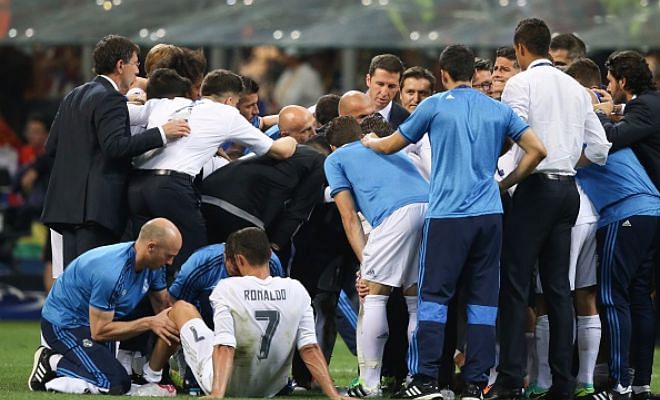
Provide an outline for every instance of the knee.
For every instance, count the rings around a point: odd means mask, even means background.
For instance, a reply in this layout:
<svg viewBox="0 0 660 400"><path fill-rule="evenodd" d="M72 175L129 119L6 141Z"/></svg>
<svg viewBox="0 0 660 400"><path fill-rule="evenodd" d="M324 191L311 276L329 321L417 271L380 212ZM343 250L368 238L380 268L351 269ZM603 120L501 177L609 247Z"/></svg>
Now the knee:
<svg viewBox="0 0 660 400"><path fill-rule="evenodd" d="M170 319L180 328L186 321L195 318L201 318L201 315L196 307L190 303L182 300L178 300L170 311L169 314Z"/></svg>
<svg viewBox="0 0 660 400"><path fill-rule="evenodd" d="M110 383L110 388L107 394L114 395L121 395L125 394L130 390L131 386L131 380L129 376L121 365L119 365L119 368L114 371L114 374L109 377Z"/></svg>

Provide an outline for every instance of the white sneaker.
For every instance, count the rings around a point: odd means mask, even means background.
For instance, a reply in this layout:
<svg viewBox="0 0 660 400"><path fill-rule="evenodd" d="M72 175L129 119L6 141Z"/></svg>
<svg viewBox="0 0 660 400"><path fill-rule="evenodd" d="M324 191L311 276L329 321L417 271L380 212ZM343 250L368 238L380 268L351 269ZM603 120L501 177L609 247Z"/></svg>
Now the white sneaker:
<svg viewBox="0 0 660 400"><path fill-rule="evenodd" d="M174 386L170 385L164 385L153 383L149 383L142 385L134 385L133 384L127 395L131 396L146 397L176 397L176 390Z"/></svg>

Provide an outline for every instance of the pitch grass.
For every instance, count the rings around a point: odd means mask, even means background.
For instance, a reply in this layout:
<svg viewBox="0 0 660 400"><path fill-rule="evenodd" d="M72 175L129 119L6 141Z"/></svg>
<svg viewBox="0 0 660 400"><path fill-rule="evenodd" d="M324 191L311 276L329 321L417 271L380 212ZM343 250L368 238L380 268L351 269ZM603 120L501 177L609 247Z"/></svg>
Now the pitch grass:
<svg viewBox="0 0 660 400"><path fill-rule="evenodd" d="M39 342L39 324L35 322L0 322L0 399L38 399L53 398L57 400L82 399L77 395L69 395L38 392L30 392L27 387L27 381L32 365L33 354ZM357 375L356 359L348 350L342 340L338 340L330 367L331 373L338 386L347 386L353 377ZM660 392L660 349L656 351L652 382L652 388L655 393ZM286 397L278 397L278 399L288 399L301 400L307 398L321 398L320 394L311 395L297 394ZM103 395L104 399L109 397Z"/></svg>

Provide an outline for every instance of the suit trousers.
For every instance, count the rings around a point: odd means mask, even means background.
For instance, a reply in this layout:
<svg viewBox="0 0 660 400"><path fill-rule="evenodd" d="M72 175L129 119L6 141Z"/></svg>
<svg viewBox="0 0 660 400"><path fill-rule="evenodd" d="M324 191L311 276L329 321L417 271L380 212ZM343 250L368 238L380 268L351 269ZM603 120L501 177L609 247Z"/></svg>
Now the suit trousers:
<svg viewBox="0 0 660 400"><path fill-rule="evenodd" d="M174 270L178 271L180 267L194 251L207 244L205 225L200 209L200 200L199 195L192 183L192 177L181 173L170 175L152 175L147 172L134 172L129 184L128 198L133 237L137 239L141 226L152 218L163 217L168 219L177 226L182 236L182 246L173 264Z"/></svg>
<svg viewBox="0 0 660 400"><path fill-rule="evenodd" d="M568 277L571 229L576 220L579 209L579 198L574 177L538 174L533 174L519 184L512 198L512 204L504 223L504 231L501 276L500 309L501 322L500 355L498 383L507 388L522 388L526 363L525 329L527 322L527 310L535 264L538 260L540 278L544 289L544 295L547 306L550 326L550 341L549 362L552 374L552 393L572 398L575 382L572 372L573 348L573 308Z"/></svg>
<svg viewBox="0 0 660 400"><path fill-rule="evenodd" d="M119 239L119 235L104 227L95 223L88 223L84 225L64 225L58 228L59 232L62 236L63 252L63 264L65 268L72 261L78 256L91 249L102 246L118 243Z"/></svg>

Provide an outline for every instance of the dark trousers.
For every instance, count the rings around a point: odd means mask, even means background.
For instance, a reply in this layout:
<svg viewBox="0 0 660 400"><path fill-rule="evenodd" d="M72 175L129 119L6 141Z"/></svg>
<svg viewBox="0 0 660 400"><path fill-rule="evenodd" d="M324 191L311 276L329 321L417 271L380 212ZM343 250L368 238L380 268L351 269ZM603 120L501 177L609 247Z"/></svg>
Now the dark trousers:
<svg viewBox="0 0 660 400"><path fill-rule="evenodd" d="M525 332L527 323L527 310L535 264L538 260L539 272L547 306L550 326L550 339L549 362L552 373L553 385L551 390L561 396L572 397L575 383L572 373L573 347L573 307L568 276L571 229L575 222L579 208L579 197L573 177L564 177L560 180L551 179L541 174L533 174L518 185L512 200L512 204L504 224L504 240L502 258L500 308L501 318L500 357L498 383L508 388L518 388L523 386L526 362Z"/></svg>
<svg viewBox="0 0 660 400"><path fill-rule="evenodd" d="M215 205L207 204L203 203L201 206L202 213L205 220L208 239L209 243L224 243L230 234L240 229L255 226L255 225L248 221L232 214Z"/></svg>
<svg viewBox="0 0 660 400"><path fill-rule="evenodd" d="M91 339L90 327L68 328L61 328L42 318L41 325L41 332L48 346L58 354L62 355L56 370L56 375L83 379L95 386L105 393L115 395L120 395L125 393L130 389L131 383L130 379L124 368L115 357L115 342L97 342Z"/></svg>
<svg viewBox="0 0 660 400"><path fill-rule="evenodd" d="M653 257L660 239L660 217L650 216L632 216L602 227L597 232L597 251L601 262L598 274L598 296L601 314L605 322L604 326L609 342L609 362L610 376L614 385L619 383L624 387L631 385L628 367L632 364L635 370L633 386L650 385L655 341L655 319L651 298L654 263Z"/></svg>
<svg viewBox="0 0 660 400"><path fill-rule="evenodd" d="M489 370L495 363L495 324L497 313L499 262L501 249L502 227L501 214L458 218L428 219L425 223L420 257L418 325L413 337L409 352L409 368L413 376L435 380L439 372L447 321L448 305L455 295L462 276L466 277L465 295L467 304L466 353L466 362L462 370L462 376L467 383L483 384L487 383Z"/></svg>
<svg viewBox="0 0 660 400"><path fill-rule="evenodd" d="M58 232L62 234L63 252L63 265L65 267L78 256L91 249L98 247L117 243L119 240L119 235L100 225L93 223L89 223L84 225L69 225L61 227Z"/></svg>
<svg viewBox="0 0 660 400"><path fill-rule="evenodd" d="M134 171L129 184L128 197L133 237L136 239L143 224L153 218L163 217L168 219L177 226L182 236L182 246L172 265L176 272L194 251L206 245L207 241L204 221L200 209L200 199L197 191L192 184L192 177L185 174L162 176L151 175L147 172Z"/></svg>

